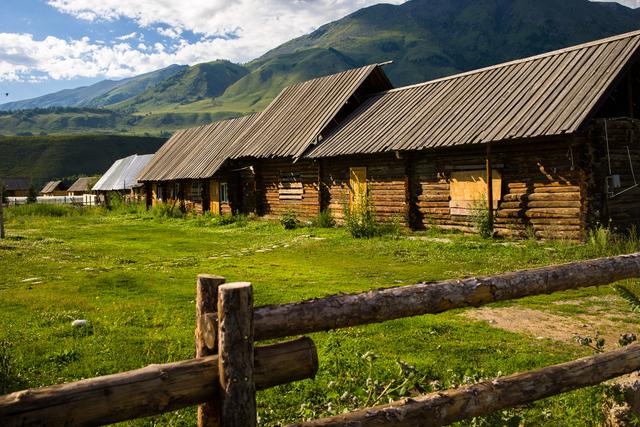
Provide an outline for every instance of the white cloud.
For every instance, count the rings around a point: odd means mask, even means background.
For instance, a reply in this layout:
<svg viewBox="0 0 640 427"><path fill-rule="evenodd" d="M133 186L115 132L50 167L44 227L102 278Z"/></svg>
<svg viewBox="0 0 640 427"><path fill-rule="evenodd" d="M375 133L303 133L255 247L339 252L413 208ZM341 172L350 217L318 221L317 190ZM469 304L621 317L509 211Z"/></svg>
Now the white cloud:
<svg viewBox="0 0 640 427"><path fill-rule="evenodd" d="M144 28L165 28L162 35L174 37L168 33L172 30L178 34L184 30L203 35L208 39L219 37L225 39L225 43L217 43L211 54L211 58L225 58L235 61L247 61L290 39L307 33L321 25L344 16L358 9L381 2L379 0L192 0L187 3L182 0L48 0L48 4L62 12L70 14L78 19L91 20L113 20L121 18L132 19ZM387 2L398 4L406 0L387 0Z"/></svg>
<svg viewBox="0 0 640 427"><path fill-rule="evenodd" d="M143 41L142 33L136 32L116 37L113 44L104 44L87 38L68 40L50 36L38 41L30 34L0 33L0 80L28 80L34 76L41 75L54 79L70 79L80 77L96 77L119 78L138 74L165 67L171 64L192 64L223 58L238 62L248 61L293 38L309 32L321 25L344 16L356 10L380 2L375 0L192 0L187 4L182 0L48 0L49 5L78 19L90 21L103 20L109 21L124 18L133 20L142 28L154 30L171 41L151 45L126 43L137 37ZM185 30L201 36L199 41L190 42L181 37ZM406 0L387 0L397 4Z"/></svg>
<svg viewBox="0 0 640 427"><path fill-rule="evenodd" d="M137 36L137 32L132 32L132 33L125 35L117 37L115 38L118 40L127 40L135 38Z"/></svg>

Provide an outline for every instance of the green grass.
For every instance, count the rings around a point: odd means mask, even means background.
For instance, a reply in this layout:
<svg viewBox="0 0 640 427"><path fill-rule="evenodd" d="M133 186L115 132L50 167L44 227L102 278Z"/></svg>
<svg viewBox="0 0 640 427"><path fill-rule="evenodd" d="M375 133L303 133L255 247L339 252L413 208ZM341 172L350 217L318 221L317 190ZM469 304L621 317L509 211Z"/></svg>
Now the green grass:
<svg viewBox="0 0 640 427"><path fill-rule="evenodd" d="M185 359L193 357L195 278L198 273L222 274L229 281L252 281L257 305L290 302L315 297L440 279L487 274L566 261L592 256L589 247L557 243L524 242L516 247L464 235L446 235L452 243L389 237L353 240L343 228L301 228L286 230L277 222L185 217L180 219L153 216L133 209L128 213L109 213L92 209L85 214L39 215L11 208L8 212L8 239L0 242L0 384L0 392L47 385ZM316 417L365 404L370 390L376 397L381 385L396 384L406 374L412 381L381 399L446 387L463 382L537 368L590 354L588 348L506 332L464 317L464 309L437 315L428 315L325 333L312 334L320 355L320 369L316 378L257 393L261 424L274 425L306 417ZM602 387L593 387L499 414L484 421L493 424L522 419L530 425L601 425ZM521 300L514 304L548 306L550 302L612 294L608 288L592 288ZM188 409L149 419L128 422L132 425L194 425L195 409ZM81 318L90 321L87 330L73 329L70 321ZM400 373L399 359L416 368L412 374ZM378 357L370 362L360 357L372 350Z"/></svg>

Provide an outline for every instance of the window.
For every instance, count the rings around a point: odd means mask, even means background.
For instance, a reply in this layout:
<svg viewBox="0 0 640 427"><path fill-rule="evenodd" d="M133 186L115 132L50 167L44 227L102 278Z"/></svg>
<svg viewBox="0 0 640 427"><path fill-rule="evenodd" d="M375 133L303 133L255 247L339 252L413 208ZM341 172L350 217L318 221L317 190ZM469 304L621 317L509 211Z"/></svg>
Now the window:
<svg viewBox="0 0 640 427"><path fill-rule="evenodd" d="M224 182L223 182L221 183L220 184L220 202L223 203L227 203L229 202L228 191L228 183Z"/></svg>
<svg viewBox="0 0 640 427"><path fill-rule="evenodd" d="M202 198L202 183L199 181L193 181L191 182L189 198L193 201L201 202Z"/></svg>
<svg viewBox="0 0 640 427"><path fill-rule="evenodd" d="M162 201L163 199L163 189L162 184L156 184L157 190L157 194L156 196L157 200Z"/></svg>
<svg viewBox="0 0 640 427"><path fill-rule="evenodd" d="M303 199L303 195L304 191L300 173L288 172L280 172L280 182L278 186L279 198L281 200L299 200Z"/></svg>
<svg viewBox="0 0 640 427"><path fill-rule="evenodd" d="M484 204L486 207L488 188L486 181L486 170L460 170L458 171L452 171L450 177L450 215L458 215L467 216L471 215ZM501 199L501 173L497 170L492 170L493 199L492 204L494 209L497 208L498 201Z"/></svg>

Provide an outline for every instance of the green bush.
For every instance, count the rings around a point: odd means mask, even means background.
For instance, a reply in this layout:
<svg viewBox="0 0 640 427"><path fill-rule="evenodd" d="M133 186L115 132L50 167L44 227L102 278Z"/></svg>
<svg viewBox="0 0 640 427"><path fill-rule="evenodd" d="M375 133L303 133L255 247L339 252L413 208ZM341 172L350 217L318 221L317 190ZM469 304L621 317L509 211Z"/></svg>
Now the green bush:
<svg viewBox="0 0 640 427"><path fill-rule="evenodd" d="M321 211L319 215L312 221L312 226L318 228L331 228L335 226L335 221L331 214L331 213L328 209L324 209L326 210Z"/></svg>
<svg viewBox="0 0 640 427"><path fill-rule="evenodd" d="M368 189L364 194L360 195L357 200L353 200L353 206L349 206L349 204L345 203L344 217L345 225L351 236L355 238L371 238L381 234L381 230L375 218L375 211L371 203Z"/></svg>
<svg viewBox="0 0 640 427"><path fill-rule="evenodd" d="M610 227L599 224L589 231L586 248L590 256L610 256L620 254L636 252L640 250L640 241L637 229L633 226L625 232L620 232Z"/></svg>
<svg viewBox="0 0 640 427"><path fill-rule="evenodd" d="M243 214L235 214L227 213L222 215L213 215L211 221L212 225L227 225L234 224L238 226L242 226L246 225L248 221L248 217Z"/></svg>
<svg viewBox="0 0 640 427"><path fill-rule="evenodd" d="M37 193L33 185L31 185L28 190L27 201L28 204L37 203Z"/></svg>
<svg viewBox="0 0 640 427"><path fill-rule="evenodd" d="M185 214L181 211L177 205L161 203L156 205L152 208L150 212L153 217L158 219L175 218L183 218Z"/></svg>
<svg viewBox="0 0 640 427"><path fill-rule="evenodd" d="M472 218L476 232L483 238L489 238L493 236L493 231L492 226L489 220L488 204L487 200L483 199L476 202L472 207L473 211Z"/></svg>
<svg viewBox="0 0 640 427"><path fill-rule="evenodd" d="M109 196L107 208L110 212L118 214L142 214L146 212L146 204L143 202L134 201L130 201L125 198L118 193L114 193Z"/></svg>
<svg viewBox="0 0 640 427"><path fill-rule="evenodd" d="M287 230L291 230L297 228L299 225L299 221L296 216L294 212L290 211L289 211L281 217L280 222L285 229Z"/></svg>

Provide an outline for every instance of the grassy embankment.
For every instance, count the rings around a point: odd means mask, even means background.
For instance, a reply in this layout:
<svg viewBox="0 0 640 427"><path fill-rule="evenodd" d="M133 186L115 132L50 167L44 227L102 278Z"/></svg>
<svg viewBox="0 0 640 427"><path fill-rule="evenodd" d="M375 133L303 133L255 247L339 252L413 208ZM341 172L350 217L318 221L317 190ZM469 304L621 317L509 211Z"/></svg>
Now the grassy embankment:
<svg viewBox="0 0 640 427"><path fill-rule="evenodd" d="M418 236L427 240L409 240L404 235L352 240L345 230L304 228L284 231L278 222L246 221L214 226L214 219L166 219L139 212L113 214L99 209L76 210L64 207L32 208L8 209L8 239L0 242L0 378L0 393L74 380L193 357L195 277L199 273L221 274L229 281L252 281L257 305L295 301L325 295L449 278L489 274L595 256L603 252L603 248L562 243L504 242L459 235L429 233ZM305 417L317 417L357 406L367 406L392 398L549 365L590 354L590 350L577 344L506 331L469 318L469 309L312 335L320 354L320 370L316 378L258 393L259 414L262 425L276 425ZM602 387L594 387L543 401L529 407L505 412L474 425L519 423L534 425L599 425L602 421ZM608 286L524 299L494 306L550 311L570 321L599 301L615 312L625 312L625 305ZM193 425L195 410L189 409L146 420L132 421L130 425ZM631 313L618 325L620 332L639 323ZM87 329L74 329L70 322L79 318L90 321ZM640 282L631 282L630 287L637 289Z"/></svg>

